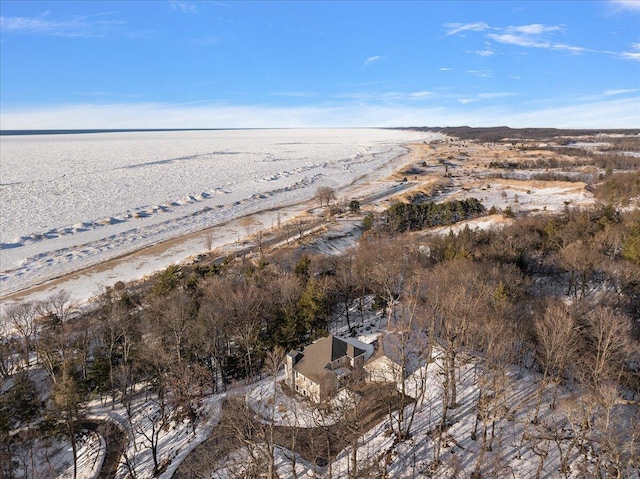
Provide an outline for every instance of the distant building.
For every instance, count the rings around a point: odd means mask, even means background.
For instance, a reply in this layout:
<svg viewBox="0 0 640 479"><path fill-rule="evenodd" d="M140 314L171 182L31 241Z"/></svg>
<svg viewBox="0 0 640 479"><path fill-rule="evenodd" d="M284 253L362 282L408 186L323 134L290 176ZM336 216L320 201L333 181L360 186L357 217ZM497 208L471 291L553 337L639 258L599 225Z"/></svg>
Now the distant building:
<svg viewBox="0 0 640 479"><path fill-rule="evenodd" d="M357 346L357 341L342 339L336 336L331 335L321 339L304 348L303 352L294 350L287 354L285 366L286 382L290 388L316 402L320 402L330 397L350 383L363 381L365 376L363 367L366 353L365 349Z"/></svg>

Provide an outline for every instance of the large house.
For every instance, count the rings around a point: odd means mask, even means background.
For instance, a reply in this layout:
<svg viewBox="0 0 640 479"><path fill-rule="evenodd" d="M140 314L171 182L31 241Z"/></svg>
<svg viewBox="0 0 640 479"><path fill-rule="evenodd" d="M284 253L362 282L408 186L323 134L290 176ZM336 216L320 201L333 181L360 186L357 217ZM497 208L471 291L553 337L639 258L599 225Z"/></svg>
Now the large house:
<svg viewBox="0 0 640 479"><path fill-rule="evenodd" d="M287 354L285 366L286 382L290 388L316 402L320 402L331 396L351 382L364 380L364 365L366 352L364 347L358 347L356 341L342 339L336 336L330 335L318 340L299 351L293 350Z"/></svg>

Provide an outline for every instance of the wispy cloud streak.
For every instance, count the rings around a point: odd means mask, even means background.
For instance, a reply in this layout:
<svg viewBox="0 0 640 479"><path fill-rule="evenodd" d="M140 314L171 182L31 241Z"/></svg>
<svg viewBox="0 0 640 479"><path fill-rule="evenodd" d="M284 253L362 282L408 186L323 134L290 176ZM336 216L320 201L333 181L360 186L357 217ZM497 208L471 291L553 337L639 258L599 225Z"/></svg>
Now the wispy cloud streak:
<svg viewBox="0 0 640 479"><path fill-rule="evenodd" d="M640 43L635 43L630 45L630 51L621 52L620 57L629 60L636 61L640 61Z"/></svg>
<svg viewBox="0 0 640 479"><path fill-rule="evenodd" d="M558 42L553 42L547 37L554 33L564 31L564 25L553 25L549 26L541 24L528 24L530 25L509 26L497 33L488 33L487 37L499 43L507 44L529 48L538 48L560 50L568 51L576 54L589 51L588 49L581 47Z"/></svg>
<svg viewBox="0 0 640 479"><path fill-rule="evenodd" d="M608 96L621 95L629 93L637 92L638 91L637 87L632 89L616 89L606 90L603 94L605 95L603 96Z"/></svg>
<svg viewBox="0 0 640 479"><path fill-rule="evenodd" d="M47 15L43 15L35 17L0 17L0 31L7 33L37 34L49 36L70 37L94 37L105 36L107 32L126 24L126 20L103 18L113 15L108 13L106 14L91 16L76 16L70 19L62 20L50 19Z"/></svg>
<svg viewBox="0 0 640 479"><path fill-rule="evenodd" d="M366 66L370 65L379 61L383 58L382 57L377 55L368 58L364 61L363 65Z"/></svg>
<svg viewBox="0 0 640 479"><path fill-rule="evenodd" d="M633 12L640 13L640 0L609 0L609 4L611 8L612 8L614 12L623 12L628 11Z"/></svg>
<svg viewBox="0 0 640 479"><path fill-rule="evenodd" d="M553 106L549 104L528 109L519 106L507 105L497 106L480 102L476 106L446 107L430 107L343 103L333 106L283 107L255 106L235 106L208 104L186 105L173 105L152 103L99 105L91 104L80 104L34 109L1 109L0 114L1 125L6 129L115 128L235 128L409 126L421 125L466 124L473 126L491 126L506 124L512 127L616 128L640 128L640 118L637 107L640 97L632 97L590 101L567 106Z"/></svg>
<svg viewBox="0 0 640 479"><path fill-rule="evenodd" d="M195 14L199 13L197 5L194 3L178 0L169 0L169 4L173 10L179 11L183 13Z"/></svg>
<svg viewBox="0 0 640 479"><path fill-rule="evenodd" d="M492 27L485 23L480 22L472 24L464 24L452 23L444 24L446 31L445 36L460 34L466 31L473 31L484 32L485 37L497 43L528 48L543 49L567 52L574 55L589 53L605 54L628 60L640 61L640 44L632 44L629 51L618 52L588 48L563 42L553 41L552 36L567 29L565 25L553 25L535 24L508 26L503 28ZM485 43L485 49L477 50L473 53L482 56L490 56L497 52Z"/></svg>
<svg viewBox="0 0 640 479"><path fill-rule="evenodd" d="M491 78L493 73L489 70L468 70L467 73L468 73L475 76L483 78Z"/></svg>
<svg viewBox="0 0 640 479"><path fill-rule="evenodd" d="M489 25L483 22L476 22L472 23L448 23L444 25L447 29L445 35L446 36L456 35L468 31L475 31L475 32L488 30L490 28Z"/></svg>
<svg viewBox="0 0 640 479"><path fill-rule="evenodd" d="M474 95L466 96L458 98L458 102L464 105L482 100L486 100L503 98L517 96L518 94L514 92L488 92L486 93L481 93Z"/></svg>
<svg viewBox="0 0 640 479"><path fill-rule="evenodd" d="M487 42L485 42L485 47L481 50L476 50L474 53L480 56L485 57L493 56L496 52L493 48L491 44Z"/></svg>

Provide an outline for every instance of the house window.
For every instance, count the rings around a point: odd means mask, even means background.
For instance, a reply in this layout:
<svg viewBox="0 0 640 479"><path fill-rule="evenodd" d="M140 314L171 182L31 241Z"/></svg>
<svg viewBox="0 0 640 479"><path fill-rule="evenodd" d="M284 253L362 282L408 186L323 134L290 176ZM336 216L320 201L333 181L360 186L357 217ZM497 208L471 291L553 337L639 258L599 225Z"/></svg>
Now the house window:
<svg viewBox="0 0 640 479"><path fill-rule="evenodd" d="M295 390L298 391L299 389L299 385L296 384L295 386Z"/></svg>
<svg viewBox="0 0 640 479"><path fill-rule="evenodd" d="M295 371L295 377L297 380L298 376L298 371Z"/></svg>

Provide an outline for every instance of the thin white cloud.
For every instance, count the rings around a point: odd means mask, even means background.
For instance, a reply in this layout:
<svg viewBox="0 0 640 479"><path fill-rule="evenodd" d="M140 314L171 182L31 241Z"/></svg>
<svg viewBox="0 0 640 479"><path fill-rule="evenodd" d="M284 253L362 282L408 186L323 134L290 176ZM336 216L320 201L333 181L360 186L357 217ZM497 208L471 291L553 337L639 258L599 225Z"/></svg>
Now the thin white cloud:
<svg viewBox="0 0 640 479"><path fill-rule="evenodd" d="M331 99L343 101L347 100L362 103L370 103L391 104L409 106L421 101L437 102L441 102L459 101L468 97L469 101L475 101L513 96L518 94L511 92L495 92L463 95L454 93L445 93L441 91L420 90L409 92L392 91L378 92L365 91L347 92L328 96L324 96Z"/></svg>
<svg viewBox="0 0 640 479"><path fill-rule="evenodd" d="M255 106L238 106L203 104L184 106L161 104L119 104L105 105L83 104L31 109L15 109L3 108L0 112L0 121L4 129L82 129L105 128L265 128L288 127L366 127L459 125L484 126L507 125L514 127L603 128L640 128L640 114L637 107L640 97L608 99L556 107L556 102L548 102L544 105L525 109L522 104L496 106L478 102L478 106L440 107L395 106L368 104L342 104L337 106L281 107Z"/></svg>
<svg viewBox="0 0 640 479"><path fill-rule="evenodd" d="M480 56L484 57L488 57L492 56L497 53L493 46L490 42L484 42L484 46L482 49L476 50L473 53Z"/></svg>
<svg viewBox="0 0 640 479"><path fill-rule="evenodd" d="M535 35L539 35L550 32L554 32L563 30L565 26L548 26L541 24L528 24L530 25L510 26L505 29L509 33L519 34L532 36Z"/></svg>
<svg viewBox="0 0 640 479"><path fill-rule="evenodd" d="M379 61L383 58L382 57L377 55L375 56L370 57L364 61L363 65L366 66L370 65Z"/></svg>
<svg viewBox="0 0 640 479"><path fill-rule="evenodd" d="M471 95L459 98L457 101L461 104L465 105L470 103L477 102L482 100L486 100L502 98L511 97L519 94L512 92L488 92L486 93L480 93L475 95Z"/></svg>
<svg viewBox="0 0 640 479"><path fill-rule="evenodd" d="M353 92L349 92L337 93L331 96L333 99L346 100L352 100L360 102L365 102L376 101L380 100L383 95L389 100L391 95L395 96L397 94L387 93L383 94L379 93L359 91L355 91Z"/></svg>
<svg viewBox="0 0 640 479"><path fill-rule="evenodd" d="M459 23L448 23L444 25L447 30L446 36L460 34L467 31L483 32L484 37L501 44L512 45L527 48L543 49L568 52L568 54L577 55L591 53L610 55L625 60L640 61L640 44L636 43L631 45L628 51L618 52L592 49L563 42L553 41L552 36L567 29L565 25L546 25L537 23L522 25L513 25L501 28L492 27L484 22L463 24ZM616 5L627 10L640 11L640 0L610 1L609 5ZM485 48L473 51L476 55L485 56L492 56L496 51L485 42ZM523 55L527 52L518 52Z"/></svg>
<svg viewBox="0 0 640 479"><path fill-rule="evenodd" d="M609 4L613 11L618 12L635 12L640 13L640 0L609 0Z"/></svg>
<svg viewBox="0 0 640 479"><path fill-rule="evenodd" d="M481 99L487 99L502 98L516 96L519 94L512 92L490 92L488 93L480 93L476 96Z"/></svg>
<svg viewBox="0 0 640 479"><path fill-rule="evenodd" d="M43 14L35 17L0 17L0 32L7 33L36 34L49 36L70 37L94 37L103 36L113 29L126 24L125 20L121 19L105 18L111 16L111 13L100 14L91 16L76 16L72 18L63 20L51 19L48 11Z"/></svg>
<svg viewBox="0 0 640 479"><path fill-rule="evenodd" d="M630 45L630 50L632 51L626 51L621 53L620 56L621 58L634 61L640 61L640 43L635 43Z"/></svg>
<svg viewBox="0 0 640 479"><path fill-rule="evenodd" d="M613 89L607 90L603 93L605 97L606 96L610 96L619 95L636 92L640 89L634 88L632 89Z"/></svg>
<svg viewBox="0 0 640 479"><path fill-rule="evenodd" d="M503 28L494 28L485 23L462 24L458 23L449 23L444 25L448 29L445 36L454 35L467 31L477 31L484 32L490 29L492 32L484 34L489 38L499 43L519 46L529 48L550 48L560 50L567 50L577 54L586 50L586 49L562 43L554 43L548 40L549 35L565 30L565 25L546 25L538 23L522 25L514 25ZM485 42L485 49L475 51L476 54L483 56L491 56L496 52Z"/></svg>
<svg viewBox="0 0 640 479"><path fill-rule="evenodd" d="M75 95L84 96L91 96L98 97L111 96L112 94L111 92L105 91L92 91L88 92L74 92Z"/></svg>
<svg viewBox="0 0 640 479"><path fill-rule="evenodd" d="M621 58L634 61L639 61L640 63L640 52L622 52L620 55Z"/></svg>
<svg viewBox="0 0 640 479"><path fill-rule="evenodd" d="M275 92L270 94L273 96L289 97L296 98L310 98L318 96L318 92L304 91L283 91L279 92Z"/></svg>
<svg viewBox="0 0 640 479"><path fill-rule="evenodd" d="M433 92L424 90L426 91L407 92L393 91L379 92L361 91L340 93L334 95L330 95L330 98L341 100L351 100L361 102L405 102L428 99L435 97Z"/></svg>
<svg viewBox="0 0 640 479"><path fill-rule="evenodd" d="M411 98L420 99L428 98L434 96L434 93L430 91L419 91L411 93L409 95Z"/></svg>
<svg viewBox="0 0 640 479"><path fill-rule="evenodd" d="M169 4L173 10L176 10L185 13L195 14L199 13L197 5L194 3L178 0L169 0Z"/></svg>
<svg viewBox="0 0 640 479"><path fill-rule="evenodd" d="M564 106L553 106L528 111L514 112L504 120L510 125L533 126L542 126L547 125L559 128L636 128L640 127L640 115L637 106L640 102L640 96L631 98L597 101Z"/></svg>
<svg viewBox="0 0 640 479"><path fill-rule="evenodd" d="M491 78L493 73L489 70L468 70L467 73L468 73L475 76L483 78Z"/></svg>
<svg viewBox="0 0 640 479"><path fill-rule="evenodd" d="M490 29L489 25L483 22L475 22L473 23L448 23L444 25L447 30L446 31L445 36L449 36L459 34L468 31L484 31Z"/></svg>
<svg viewBox="0 0 640 479"><path fill-rule="evenodd" d="M442 67L438 69L441 71L453 71L453 69L451 68L446 67Z"/></svg>
<svg viewBox="0 0 640 479"><path fill-rule="evenodd" d="M552 34L566 30L564 25L556 25L548 26L540 24L529 24L531 25L510 26L503 29L498 33L488 33L487 37L499 43L513 45L528 48L534 48L564 51L574 55L586 53L596 53L614 55L618 55L614 52L603 50L596 50L569 44L562 42L554 42L549 38Z"/></svg>
<svg viewBox="0 0 640 479"><path fill-rule="evenodd" d="M591 53L595 53L614 54L614 52L595 50L569 44L552 42L536 35L520 34L509 33L495 34L491 33L486 36L497 42L507 44L529 48L535 48L566 51L572 54Z"/></svg>
<svg viewBox="0 0 640 479"><path fill-rule="evenodd" d="M523 35L511 33L491 33L486 36L499 43L508 44L530 48L530 47L537 48L549 48L550 46L549 42L539 40L528 35Z"/></svg>
<svg viewBox="0 0 640 479"><path fill-rule="evenodd" d="M596 50L592 50L582 47L570 45L563 43L555 43L551 45L552 49L558 50L562 50L567 51L574 54L578 54L586 52L593 52L598 53ZM608 52L600 51L599 53L607 53Z"/></svg>
<svg viewBox="0 0 640 479"><path fill-rule="evenodd" d="M480 56L485 57L493 56L496 52L492 49L488 47L486 47L484 48L486 49L474 51L476 52L474 53Z"/></svg>

